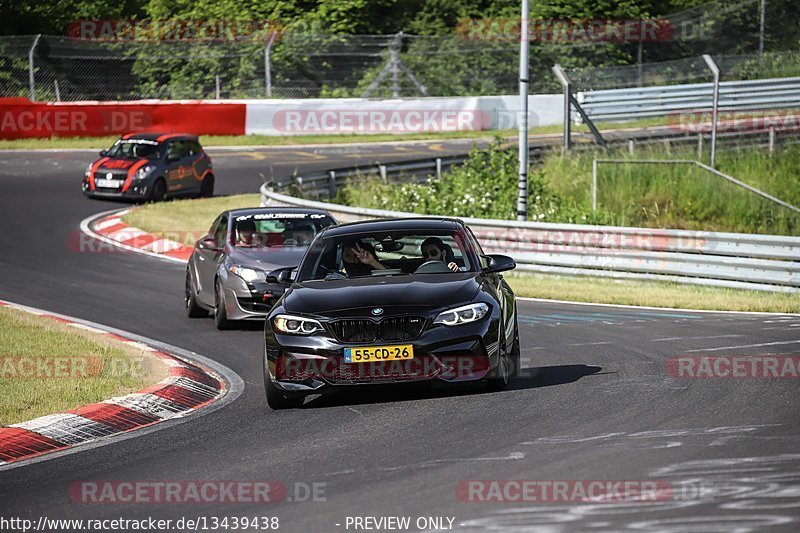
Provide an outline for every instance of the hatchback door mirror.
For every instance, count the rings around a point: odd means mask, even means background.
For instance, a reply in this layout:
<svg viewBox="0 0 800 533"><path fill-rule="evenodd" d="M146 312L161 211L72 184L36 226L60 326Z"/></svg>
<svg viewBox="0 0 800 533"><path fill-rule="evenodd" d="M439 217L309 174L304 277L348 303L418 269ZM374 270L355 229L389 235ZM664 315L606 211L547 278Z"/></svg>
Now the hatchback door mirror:
<svg viewBox="0 0 800 533"><path fill-rule="evenodd" d="M221 251L222 247L218 243L217 239L210 235L201 239L198 243L198 247L203 250L214 251Z"/></svg>
<svg viewBox="0 0 800 533"><path fill-rule="evenodd" d="M98 152L101 157L105 157L107 155L107 151L105 150L102 150Z"/></svg>
<svg viewBox="0 0 800 533"><path fill-rule="evenodd" d="M482 270L486 273L493 273L506 271L514 269L516 266L514 259L508 256L497 254L486 255L488 265Z"/></svg>

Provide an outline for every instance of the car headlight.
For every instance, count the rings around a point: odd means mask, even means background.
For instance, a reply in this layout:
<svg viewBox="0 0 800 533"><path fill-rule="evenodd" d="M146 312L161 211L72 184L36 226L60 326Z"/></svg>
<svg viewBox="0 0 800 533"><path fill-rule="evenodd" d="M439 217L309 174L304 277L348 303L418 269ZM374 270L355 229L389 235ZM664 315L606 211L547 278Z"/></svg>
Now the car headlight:
<svg viewBox="0 0 800 533"><path fill-rule="evenodd" d="M157 166L149 164L141 168L136 172L135 177L138 180L142 180L146 178Z"/></svg>
<svg viewBox="0 0 800 533"><path fill-rule="evenodd" d="M442 312L435 319L433 323L451 326L473 322L479 320L487 314L489 310L489 306L484 303L475 303Z"/></svg>
<svg viewBox="0 0 800 533"><path fill-rule="evenodd" d="M282 333L297 335L307 335L324 330L322 326L317 320L301 317L281 314L276 316L273 320L273 324L275 329Z"/></svg>
<svg viewBox="0 0 800 533"><path fill-rule="evenodd" d="M239 265L233 265L229 267L230 271L243 279L247 282L262 281L266 281L266 272L256 269Z"/></svg>

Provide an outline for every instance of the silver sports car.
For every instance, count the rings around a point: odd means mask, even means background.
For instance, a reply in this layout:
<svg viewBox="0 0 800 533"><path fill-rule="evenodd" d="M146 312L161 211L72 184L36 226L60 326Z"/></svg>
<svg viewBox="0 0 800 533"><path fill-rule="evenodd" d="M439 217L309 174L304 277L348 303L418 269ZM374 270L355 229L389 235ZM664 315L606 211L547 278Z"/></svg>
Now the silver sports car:
<svg viewBox="0 0 800 533"><path fill-rule="evenodd" d="M196 242L187 266L185 286L185 306L188 317L207 317L209 312L213 312L217 329L228 329L234 320L263 319L284 292L286 285L268 277L269 272L282 267L298 265L311 242L323 228L336 224L332 216L324 210L264 207L232 210L221 213L212 224L208 234Z"/></svg>

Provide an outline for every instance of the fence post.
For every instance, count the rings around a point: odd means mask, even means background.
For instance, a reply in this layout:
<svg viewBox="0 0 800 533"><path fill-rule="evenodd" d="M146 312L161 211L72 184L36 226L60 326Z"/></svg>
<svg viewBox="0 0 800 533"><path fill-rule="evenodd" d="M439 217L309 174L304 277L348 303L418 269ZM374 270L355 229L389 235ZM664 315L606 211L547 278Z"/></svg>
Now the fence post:
<svg viewBox="0 0 800 533"><path fill-rule="evenodd" d="M563 152L569 151L571 147L571 124L570 120L571 110L570 96L571 92L571 87L570 82L563 69L559 64L555 64L552 69L563 88L564 100L564 117L563 140Z"/></svg>
<svg viewBox="0 0 800 533"><path fill-rule="evenodd" d="M54 78L54 87L56 99L57 102L61 102L60 92L59 87L58 80Z"/></svg>
<svg viewBox="0 0 800 533"><path fill-rule="evenodd" d="M271 47L277 34L273 31L271 34L269 39L265 48L264 56L265 70L265 90L267 98L272 97L271 66Z"/></svg>
<svg viewBox="0 0 800 533"><path fill-rule="evenodd" d="M697 157L698 159L702 159L703 146L703 136L702 132L698 134L697 143Z"/></svg>
<svg viewBox="0 0 800 533"><path fill-rule="evenodd" d="M380 177L383 184L387 184L388 182L387 173L387 169L386 165L380 164L379 163L378 168Z"/></svg>
<svg viewBox="0 0 800 533"><path fill-rule="evenodd" d="M329 197L332 201L336 196L337 191L336 180L336 174L334 170L330 170L329 173Z"/></svg>
<svg viewBox="0 0 800 533"><path fill-rule="evenodd" d="M712 124L711 145L710 166L715 169L715 159L718 115L719 95L720 73L719 67L717 65L710 55L704 53L703 58L706 63L713 74L714 78L713 92L712 113Z"/></svg>
<svg viewBox="0 0 800 533"><path fill-rule="evenodd" d="M763 55L764 49L765 25L765 8L766 0L761 0L760 5L760 12L759 35L759 57Z"/></svg>
<svg viewBox="0 0 800 533"><path fill-rule="evenodd" d="M593 158L592 173L592 211L596 211L597 207L598 168L598 160Z"/></svg>
<svg viewBox="0 0 800 533"><path fill-rule="evenodd" d="M442 159L438 156L435 161L436 161L436 175L437 179L441 179L442 169Z"/></svg>
<svg viewBox="0 0 800 533"><path fill-rule="evenodd" d="M29 98L32 102L36 102L35 89L34 61L34 55L36 50L42 34L37 34L31 47L28 54L29 62Z"/></svg>
<svg viewBox="0 0 800 533"><path fill-rule="evenodd" d="M529 24L529 0L522 0L519 76L519 88L520 108L518 131L518 160L519 164L518 179L517 221L527 221L528 174L529 160L528 135L528 110L529 72L529 38L528 34Z"/></svg>
<svg viewBox="0 0 800 533"><path fill-rule="evenodd" d="M628 146L629 152L630 155L634 155L635 151L635 141L632 139L631 138L628 142Z"/></svg>
<svg viewBox="0 0 800 533"><path fill-rule="evenodd" d="M774 126L770 126L769 129L769 146L768 150L769 152L769 156L772 157L774 152L775 142L776 138L776 134Z"/></svg>
<svg viewBox="0 0 800 533"><path fill-rule="evenodd" d="M215 91L216 99L219 100L220 98L220 79L219 74L215 75Z"/></svg>
<svg viewBox="0 0 800 533"><path fill-rule="evenodd" d="M399 51L402 44L402 40L403 32L401 31L396 34L390 48L391 65L392 87L392 93L394 98L399 97L400 90L399 89L399 67L400 63L399 58Z"/></svg>

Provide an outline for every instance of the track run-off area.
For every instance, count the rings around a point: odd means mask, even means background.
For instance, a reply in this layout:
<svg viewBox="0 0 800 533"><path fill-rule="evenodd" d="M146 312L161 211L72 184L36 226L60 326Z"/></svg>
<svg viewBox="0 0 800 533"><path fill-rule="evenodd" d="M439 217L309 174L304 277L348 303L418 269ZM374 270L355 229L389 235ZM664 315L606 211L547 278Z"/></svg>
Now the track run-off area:
<svg viewBox="0 0 800 533"><path fill-rule="evenodd" d="M113 327L201 354L236 372L245 384L238 399L204 416L111 443L0 471L0 514L30 519L164 519L230 517L278 517L280 531L355 531L355 518L410 517L410 530L512 531L797 531L800 511L796 488L800 482L800 380L791 377L689 378L675 375L676 357L794 355L800 354L800 316L647 309L523 300L518 303L524 373L506 392L488 393L479 386L350 390L309 401L302 409L276 412L267 408L262 381L262 325L254 322L232 331L217 332L211 319L188 319L183 312L184 266L102 246L93 251L78 248L81 220L125 204L84 199L79 189L82 172L96 150L56 152L11 151L0 154L0 298ZM255 193L266 177L370 163L466 152L472 141L210 150L217 176L217 194ZM177 503L154 499L93 499L77 489L124 482L265 482L284 491L280 500L269 504L213 499ZM544 482L651 481L667 488L653 501L547 501L518 495L509 481ZM490 490L488 480L498 481L499 497Z"/></svg>

